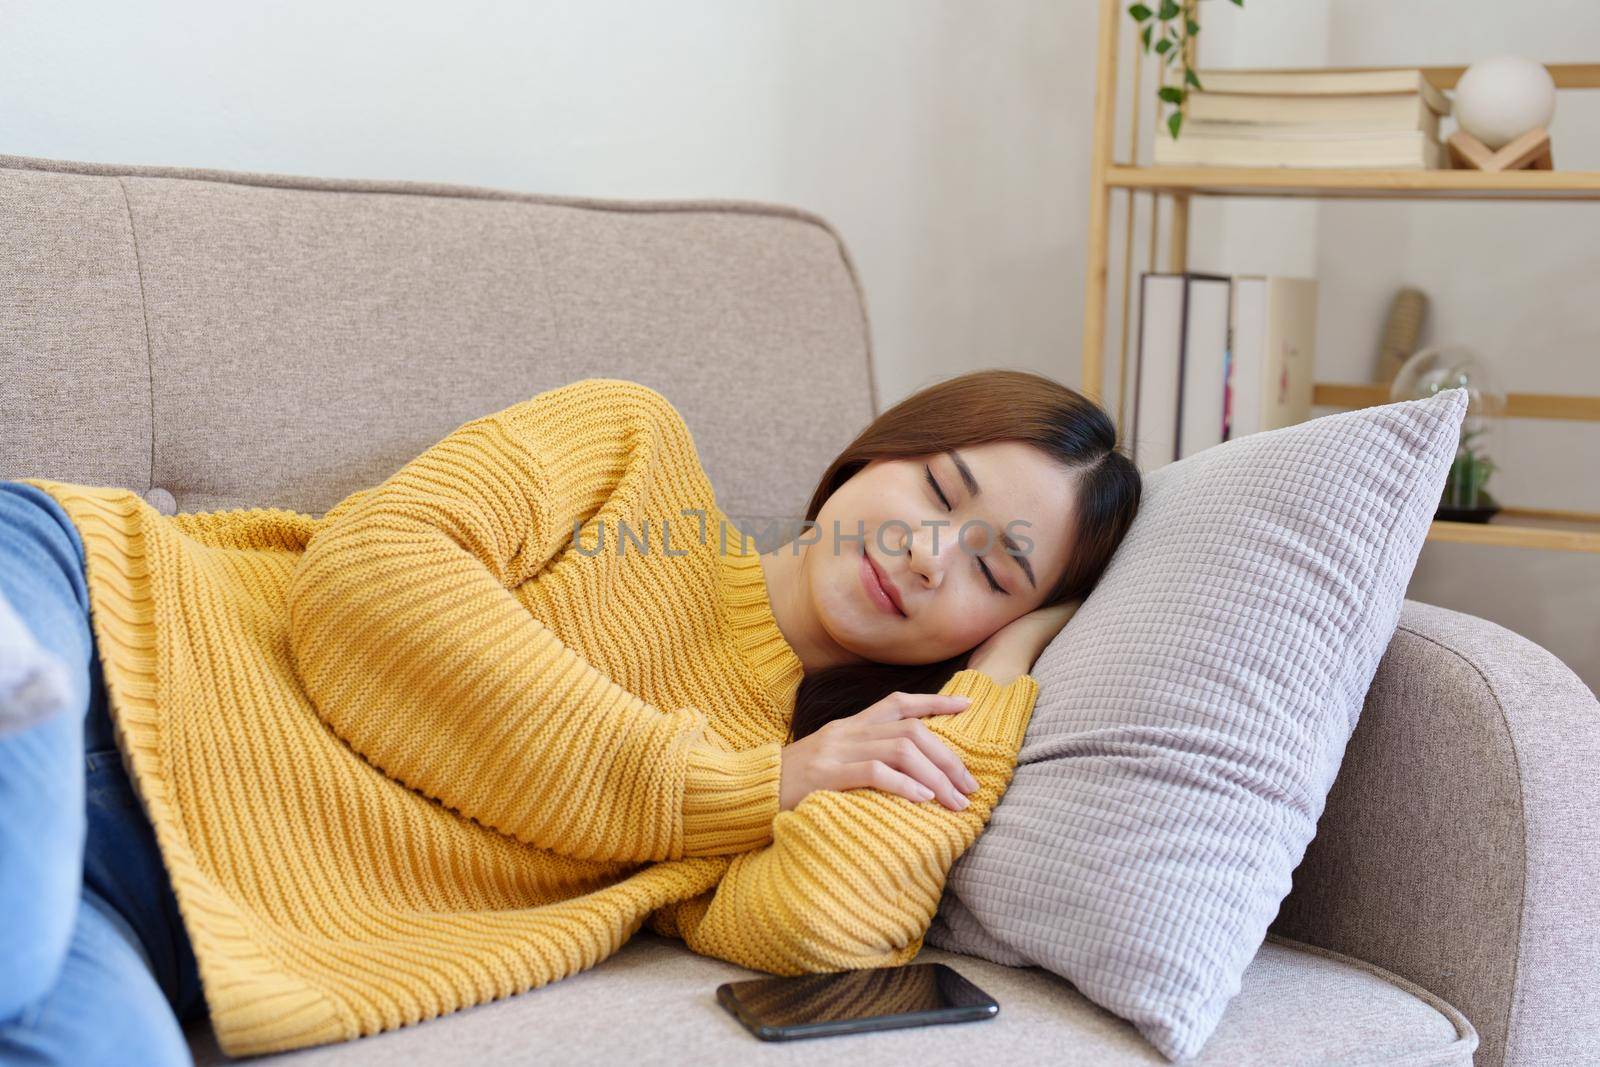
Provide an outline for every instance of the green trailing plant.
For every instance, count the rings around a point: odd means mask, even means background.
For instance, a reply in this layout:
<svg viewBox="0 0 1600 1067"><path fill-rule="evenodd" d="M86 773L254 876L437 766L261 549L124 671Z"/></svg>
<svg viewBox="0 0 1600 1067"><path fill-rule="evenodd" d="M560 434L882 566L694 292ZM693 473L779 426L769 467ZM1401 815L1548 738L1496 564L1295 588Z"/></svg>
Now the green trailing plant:
<svg viewBox="0 0 1600 1067"><path fill-rule="evenodd" d="M1453 461L1444 487L1441 506L1446 507L1466 508L1497 507L1496 502L1483 486L1497 466L1490 458L1473 451L1471 440L1483 433L1482 427L1463 432L1456 457Z"/></svg>
<svg viewBox="0 0 1600 1067"><path fill-rule="evenodd" d="M1153 9L1143 2L1131 4L1129 13L1141 26L1140 34L1143 50L1147 55L1153 50L1162 57L1163 73L1175 58L1182 61L1183 78L1178 85L1163 85L1158 88L1158 112L1161 101L1174 106L1166 122L1172 138L1177 140L1183 119L1182 107L1190 88L1204 89L1190 63L1187 42L1198 39L1200 24L1188 15L1183 4L1176 0L1159 0L1159 6ZM1244 0L1231 0L1237 6L1244 7Z"/></svg>

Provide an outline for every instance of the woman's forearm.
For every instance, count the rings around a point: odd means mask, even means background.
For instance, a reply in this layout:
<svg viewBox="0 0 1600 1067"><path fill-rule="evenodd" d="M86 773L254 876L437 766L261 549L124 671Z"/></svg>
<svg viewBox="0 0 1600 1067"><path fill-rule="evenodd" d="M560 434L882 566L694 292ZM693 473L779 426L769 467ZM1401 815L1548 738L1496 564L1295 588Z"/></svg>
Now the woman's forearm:
<svg viewBox="0 0 1600 1067"><path fill-rule="evenodd" d="M1021 657L1000 653L987 656L976 654L968 660L967 669L977 670L989 676L997 685L1002 687L1031 670L1032 664Z"/></svg>

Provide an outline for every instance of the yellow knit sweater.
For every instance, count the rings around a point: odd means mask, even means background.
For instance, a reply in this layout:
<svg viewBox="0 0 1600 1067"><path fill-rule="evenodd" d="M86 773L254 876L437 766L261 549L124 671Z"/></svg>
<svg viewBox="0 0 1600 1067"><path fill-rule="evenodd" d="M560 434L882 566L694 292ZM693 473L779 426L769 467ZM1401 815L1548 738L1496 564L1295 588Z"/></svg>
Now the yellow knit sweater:
<svg viewBox="0 0 1600 1067"><path fill-rule="evenodd" d="M923 719L960 755L982 786L962 812L869 789L814 792L792 811L778 812L780 752L803 668L775 623L757 551L719 510L683 418L659 392L626 380L593 378L548 391L461 426L378 486L355 492L320 517L267 507L162 516L132 491L25 478L60 501L85 541L92 619L121 749L171 875L221 1049L235 1057L339 1041L396 1028L540 986L604 960L645 923L703 953L780 975L899 964L917 955L952 862L975 840L1009 781L1038 689L1027 674L1002 687L980 671L960 671L942 691L973 697L966 711ZM620 521L650 546L616 540Z"/></svg>

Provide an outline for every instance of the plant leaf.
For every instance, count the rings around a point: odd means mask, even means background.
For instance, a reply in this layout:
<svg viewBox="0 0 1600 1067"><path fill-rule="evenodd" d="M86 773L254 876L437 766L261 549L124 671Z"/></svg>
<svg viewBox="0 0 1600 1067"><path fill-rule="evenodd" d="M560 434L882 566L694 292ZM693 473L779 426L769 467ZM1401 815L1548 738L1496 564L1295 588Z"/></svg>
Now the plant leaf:
<svg viewBox="0 0 1600 1067"><path fill-rule="evenodd" d="M1129 9L1129 14L1138 21L1142 22L1150 18L1153 13L1150 8L1141 3L1135 3Z"/></svg>
<svg viewBox="0 0 1600 1067"><path fill-rule="evenodd" d="M1177 0L1162 0L1159 12L1158 17L1164 21L1173 19L1180 13L1180 9Z"/></svg>
<svg viewBox="0 0 1600 1067"><path fill-rule="evenodd" d="M1158 95L1161 100L1174 104L1181 104L1185 97L1184 91L1178 87L1174 86L1163 86L1158 91Z"/></svg>
<svg viewBox="0 0 1600 1067"><path fill-rule="evenodd" d="M1142 28L1141 35L1145 52L1148 53L1150 49L1153 24L1147 24Z"/></svg>
<svg viewBox="0 0 1600 1067"><path fill-rule="evenodd" d="M1186 28L1188 35L1192 36L1197 35L1200 31L1200 26L1198 22L1192 19L1186 19Z"/></svg>
<svg viewBox="0 0 1600 1067"><path fill-rule="evenodd" d="M1155 44L1155 51L1160 54L1166 54L1172 47L1172 43L1168 38L1164 38Z"/></svg>
<svg viewBox="0 0 1600 1067"><path fill-rule="evenodd" d="M1200 82L1193 69L1185 67L1185 84L1192 85L1194 88L1204 90Z"/></svg>
<svg viewBox="0 0 1600 1067"><path fill-rule="evenodd" d="M1174 111L1168 118L1167 123L1173 139L1176 140L1178 137L1183 118L1183 111Z"/></svg>

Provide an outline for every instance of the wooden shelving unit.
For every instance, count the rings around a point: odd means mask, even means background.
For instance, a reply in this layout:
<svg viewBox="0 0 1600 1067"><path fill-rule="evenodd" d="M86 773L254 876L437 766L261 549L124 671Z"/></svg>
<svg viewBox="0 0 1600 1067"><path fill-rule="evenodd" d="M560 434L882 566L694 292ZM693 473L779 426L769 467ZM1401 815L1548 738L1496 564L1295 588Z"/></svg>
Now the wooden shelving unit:
<svg viewBox="0 0 1600 1067"><path fill-rule="evenodd" d="M1600 200L1600 171L1535 171L1409 170L1144 166L1114 161L1118 53L1124 15L1122 0L1100 0L1087 271L1082 348L1084 392L1103 404L1111 199L1113 188L1126 191L1128 208L1122 283L1121 340L1116 403L1104 405L1120 414L1126 405L1135 193L1149 193L1153 220L1161 197L1169 198L1168 262L1170 271L1187 270L1188 208L1192 196L1355 198L1395 200L1492 200L1565 201ZM1600 513L1505 507L1487 524L1433 521L1427 539L1448 542L1600 553ZM1507 396L1506 417L1600 422L1600 396L1512 393ZM1316 382L1313 405L1351 409L1389 402L1385 384ZM1558 89L1600 89L1599 64L1546 64ZM1140 79L1141 50L1134 48L1130 151L1136 160L1142 105L1147 92ZM1422 67L1426 79L1440 90L1453 88L1466 67ZM1158 232L1152 224L1147 262L1154 270ZM1199 19L1195 0L1185 0L1188 17ZM1328 70L1381 68L1318 68Z"/></svg>

